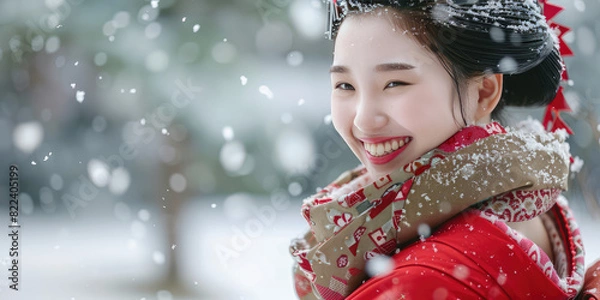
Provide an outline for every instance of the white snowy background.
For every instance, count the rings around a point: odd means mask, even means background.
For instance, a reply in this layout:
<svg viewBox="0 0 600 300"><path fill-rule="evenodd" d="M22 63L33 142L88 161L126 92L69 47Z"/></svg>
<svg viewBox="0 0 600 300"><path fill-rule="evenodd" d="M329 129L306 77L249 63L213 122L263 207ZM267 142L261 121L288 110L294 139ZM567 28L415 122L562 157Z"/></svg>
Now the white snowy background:
<svg viewBox="0 0 600 300"><path fill-rule="evenodd" d="M0 5L0 219L0 226L6 226L6 234L0 235L0 299L235 299L294 299L288 243L308 228L299 213L301 199L358 163L333 130L329 116L329 67L333 45L323 38L326 19L324 6L320 0L140 0L129 1L53 0L1 0ZM576 133L569 140L573 154L585 161L579 172L574 174L567 196L581 226L588 264L600 257L600 129L598 125L600 104L600 20L600 0L554 1L566 8L556 19L573 30L564 37L576 55L566 59L571 81L565 88L565 95L574 112L562 116ZM19 165L20 189L20 292L8 290L9 247L8 232L8 165ZM506 118L509 123L530 116L541 120L541 110L510 110Z"/></svg>

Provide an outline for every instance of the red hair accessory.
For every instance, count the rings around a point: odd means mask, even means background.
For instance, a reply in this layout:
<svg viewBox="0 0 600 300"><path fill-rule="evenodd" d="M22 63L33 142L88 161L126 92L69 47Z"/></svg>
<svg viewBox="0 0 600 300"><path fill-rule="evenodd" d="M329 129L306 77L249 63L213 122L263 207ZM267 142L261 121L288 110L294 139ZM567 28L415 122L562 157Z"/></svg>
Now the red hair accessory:
<svg viewBox="0 0 600 300"><path fill-rule="evenodd" d="M565 129L570 135L574 133L569 126L561 119L560 112L565 111L570 112L571 110L567 103L563 93L563 87L559 87L558 91L555 98L547 107L542 124L547 131L553 132L559 129ZM567 56L573 56L573 52L564 41L562 36L571 29L563 25L556 23L552 20L557 14L564 9L560 6L549 3L547 0L539 0L542 5L543 3L543 11L546 21L550 28L556 32L559 42L559 51L562 57ZM561 77L563 81L568 80L568 75L563 61L563 71Z"/></svg>

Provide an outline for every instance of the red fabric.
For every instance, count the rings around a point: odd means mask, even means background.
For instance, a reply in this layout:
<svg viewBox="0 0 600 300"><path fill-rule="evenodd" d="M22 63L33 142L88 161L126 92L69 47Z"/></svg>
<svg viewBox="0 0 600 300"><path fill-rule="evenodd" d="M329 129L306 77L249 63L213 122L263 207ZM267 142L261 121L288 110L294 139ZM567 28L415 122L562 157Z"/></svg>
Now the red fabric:
<svg viewBox="0 0 600 300"><path fill-rule="evenodd" d="M597 260L586 272L585 277L584 284L581 295L576 299L581 300L600 300L600 260Z"/></svg>
<svg viewBox="0 0 600 300"><path fill-rule="evenodd" d="M543 272L512 238L488 221L471 213L465 213L447 222L429 238L412 244L393 256L395 266L392 272L385 275L371 278L350 295L347 299L352 300L417 299L523 299L527 298L544 299L565 299L569 298L559 287L547 278Z"/></svg>
<svg viewBox="0 0 600 300"><path fill-rule="evenodd" d="M574 54L573 52L564 40L564 39L563 35L570 31L570 28L560 24L551 21L547 23L549 24L549 26L556 32L557 32L559 43L559 51L561 55L562 56L573 56Z"/></svg>
<svg viewBox="0 0 600 300"><path fill-rule="evenodd" d="M559 129L565 129L572 136L573 132L565 122L561 118L559 113L563 111L568 112L572 111L567 102L564 96L563 91L563 87L560 86L554 99L547 107L545 115L543 121L543 125L545 129L551 132L554 132ZM552 123L552 127L548 129L550 121Z"/></svg>
<svg viewBox="0 0 600 300"><path fill-rule="evenodd" d="M543 7L543 11L545 16L548 21L552 19L553 18L564 9L563 7L553 4L548 3L545 1L543 1L544 5Z"/></svg>

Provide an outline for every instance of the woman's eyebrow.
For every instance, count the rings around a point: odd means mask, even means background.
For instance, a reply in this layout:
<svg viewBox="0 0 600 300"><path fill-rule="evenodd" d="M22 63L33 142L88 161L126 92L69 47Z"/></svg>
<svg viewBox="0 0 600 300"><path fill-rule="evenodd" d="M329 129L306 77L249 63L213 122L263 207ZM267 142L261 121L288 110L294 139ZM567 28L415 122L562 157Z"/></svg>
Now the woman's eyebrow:
<svg viewBox="0 0 600 300"><path fill-rule="evenodd" d="M349 73L349 69L347 67L338 65L332 65L330 69L330 73Z"/></svg>
<svg viewBox="0 0 600 300"><path fill-rule="evenodd" d="M387 63L385 64L381 64L376 66L375 69L376 71L381 72L395 71L410 70L415 68L415 66L405 63Z"/></svg>
<svg viewBox="0 0 600 300"><path fill-rule="evenodd" d="M384 64L380 64L375 67L375 70L379 72L399 71L406 70L410 70L415 68L415 66L405 63L386 63ZM333 65L330 69L330 73L348 73L350 72L348 67L339 65Z"/></svg>

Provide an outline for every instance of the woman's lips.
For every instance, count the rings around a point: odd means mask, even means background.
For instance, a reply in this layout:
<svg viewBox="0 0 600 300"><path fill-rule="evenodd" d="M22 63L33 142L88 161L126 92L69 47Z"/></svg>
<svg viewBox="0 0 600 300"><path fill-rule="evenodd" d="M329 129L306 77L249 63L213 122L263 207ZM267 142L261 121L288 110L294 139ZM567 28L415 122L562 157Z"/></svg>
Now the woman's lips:
<svg viewBox="0 0 600 300"><path fill-rule="evenodd" d="M399 137L395 138L389 138L367 139L362 140L363 142L363 148L365 149L366 157L374 164L383 164L388 163L404 151L412 139L409 137Z"/></svg>

